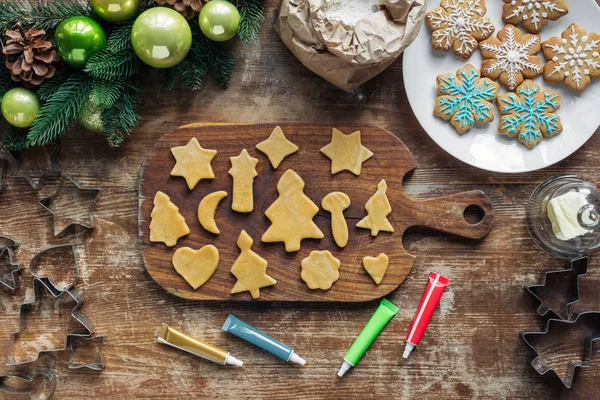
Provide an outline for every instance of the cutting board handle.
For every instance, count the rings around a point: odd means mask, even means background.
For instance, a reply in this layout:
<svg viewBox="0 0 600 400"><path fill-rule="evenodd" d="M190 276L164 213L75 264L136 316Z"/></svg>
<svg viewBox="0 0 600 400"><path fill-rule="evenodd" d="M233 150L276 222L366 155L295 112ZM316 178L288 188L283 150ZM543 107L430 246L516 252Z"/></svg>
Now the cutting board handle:
<svg viewBox="0 0 600 400"><path fill-rule="evenodd" d="M441 197L418 201L413 200L415 213L413 222L410 226L422 226L431 228L439 231L473 239L480 239L486 236L492 228L495 220L494 211L491 200L483 191L476 190ZM480 221L476 223L470 223L465 218L465 211L469 206L479 207L482 217Z"/></svg>

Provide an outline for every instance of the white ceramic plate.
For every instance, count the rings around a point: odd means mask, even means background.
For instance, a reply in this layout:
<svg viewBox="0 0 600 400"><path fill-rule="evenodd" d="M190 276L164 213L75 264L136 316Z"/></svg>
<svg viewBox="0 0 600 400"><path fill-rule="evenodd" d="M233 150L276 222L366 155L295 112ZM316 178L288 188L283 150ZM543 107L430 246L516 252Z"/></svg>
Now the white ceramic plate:
<svg viewBox="0 0 600 400"><path fill-rule="evenodd" d="M431 44L431 31L424 25L417 39L404 53L403 69L405 86L410 104L422 127L437 144L454 157L475 167L495 172L510 173L526 172L541 169L561 161L576 151L593 135L600 125L600 79L593 80L584 92L580 95L561 84L547 84L541 75L533 80L543 88L559 92L561 96L561 107L559 113L564 129L562 133L550 139L545 138L531 151L515 138L509 138L498 133L499 115L497 108L494 121L488 124L478 125L463 135L459 135L450 123L434 116L433 109L437 95L436 78L439 74L454 73L470 62L479 70L482 60L478 49L468 60L464 60L452 53L434 50ZM539 33L543 41L561 34L572 23L577 23L589 32L600 32L600 8L594 0L567 0L569 13L556 21L552 21ZM488 10L487 14L492 20L496 28L494 35L504 26L501 17L503 0L486 0ZM440 4L440 0L430 0L427 9L431 10ZM504 94L507 90L502 86L499 94ZM538 54L544 60L542 53Z"/></svg>

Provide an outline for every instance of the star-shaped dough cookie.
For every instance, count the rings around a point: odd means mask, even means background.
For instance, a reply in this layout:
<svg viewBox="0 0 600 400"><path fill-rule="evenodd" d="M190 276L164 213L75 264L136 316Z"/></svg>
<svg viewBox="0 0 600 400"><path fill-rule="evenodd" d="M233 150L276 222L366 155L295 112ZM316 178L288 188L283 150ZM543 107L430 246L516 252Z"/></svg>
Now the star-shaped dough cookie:
<svg viewBox="0 0 600 400"><path fill-rule="evenodd" d="M256 145L257 149L267 155L270 162L274 169L276 169L286 157L298 151L298 146L287 139L281 128L278 125L272 132L268 139L265 140Z"/></svg>
<svg viewBox="0 0 600 400"><path fill-rule="evenodd" d="M171 148L171 151L176 160L176 164L169 175L184 177L189 189L193 190L200 180L205 179L214 179L215 176L210 163L217 153L217 150L210 150L202 148L196 138L192 138L185 146Z"/></svg>
<svg viewBox="0 0 600 400"><path fill-rule="evenodd" d="M372 157L373 153L361 144L361 135L360 130L348 135L346 135L333 127L331 143L320 149L321 152L331 159L331 173L336 174L346 169L359 177L361 171L362 163Z"/></svg>

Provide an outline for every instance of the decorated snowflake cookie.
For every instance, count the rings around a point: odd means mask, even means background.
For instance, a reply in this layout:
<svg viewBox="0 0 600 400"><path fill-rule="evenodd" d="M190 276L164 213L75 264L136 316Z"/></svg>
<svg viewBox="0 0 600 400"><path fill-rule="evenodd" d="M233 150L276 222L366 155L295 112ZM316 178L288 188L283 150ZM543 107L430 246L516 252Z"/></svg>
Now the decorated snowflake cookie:
<svg viewBox="0 0 600 400"><path fill-rule="evenodd" d="M465 133L477 123L486 123L494 120L494 107L491 102L497 98L500 85L487 78L481 78L478 70L473 65L469 64L457 71L456 75L452 74L441 75L437 77L438 95L434 110L434 115L451 122L459 134Z"/></svg>
<svg viewBox="0 0 600 400"><path fill-rule="evenodd" d="M435 49L447 51L451 48L455 54L465 59L469 58L477 48L478 42L487 38L494 32L495 28L490 19L485 15L487 10L484 0L442 0L441 4L426 15L427 24L432 31L432 44Z"/></svg>
<svg viewBox="0 0 600 400"><path fill-rule="evenodd" d="M537 55L540 50L540 45L541 41L540 36L528 34L523 35L521 31L512 25L508 24L502 30L498 32L497 38L490 38L485 41L481 42L479 46L483 59L481 70L482 76L488 77L495 80L499 79L500 83L510 90L514 90L519 85L523 82L524 78L530 79L542 73L543 69L543 64L541 59Z"/></svg>
<svg viewBox="0 0 600 400"><path fill-rule="evenodd" d="M559 117L554 112L560 108L560 96L557 92L542 91L540 87L531 80L526 80L517 88L516 93L511 92L499 97L497 101L499 110L502 115L499 127L499 132L510 137L518 136L518 140L525 144L529 149L533 149L541 140L543 136L551 137L562 132L562 125Z"/></svg>
<svg viewBox="0 0 600 400"><path fill-rule="evenodd" d="M561 37L554 37L549 40L542 43L542 49L544 56L548 61L544 67L544 79L550 82L560 82L564 80L567 87L577 92L581 92L591 83L591 79L600 77L600 33L591 33L587 34L585 30L576 24L572 24L562 33Z"/></svg>
<svg viewBox="0 0 600 400"><path fill-rule="evenodd" d="M502 17L504 22L510 23L516 25L520 23L531 33L539 33L543 27L547 24L549 20L555 21L568 13L568 9L566 5L566 0L504 0L504 4Z"/></svg>

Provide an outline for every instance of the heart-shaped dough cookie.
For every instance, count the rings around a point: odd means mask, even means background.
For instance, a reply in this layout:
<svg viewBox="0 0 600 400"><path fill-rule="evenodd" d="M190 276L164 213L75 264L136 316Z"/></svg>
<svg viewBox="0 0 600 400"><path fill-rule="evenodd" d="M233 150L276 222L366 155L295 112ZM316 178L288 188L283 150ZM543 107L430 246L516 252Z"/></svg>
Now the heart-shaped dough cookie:
<svg viewBox="0 0 600 400"><path fill-rule="evenodd" d="M172 262L175 269L195 290L207 282L216 270L219 263L219 251L214 245L207 245L198 250L194 250L188 247L179 248L174 254L172 258Z"/></svg>
<svg viewBox="0 0 600 400"><path fill-rule="evenodd" d="M373 279L378 286L380 284L388 268L389 263L389 259L387 255L381 252L377 257L373 257L367 256L363 258L363 264L365 269Z"/></svg>

